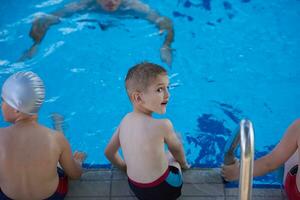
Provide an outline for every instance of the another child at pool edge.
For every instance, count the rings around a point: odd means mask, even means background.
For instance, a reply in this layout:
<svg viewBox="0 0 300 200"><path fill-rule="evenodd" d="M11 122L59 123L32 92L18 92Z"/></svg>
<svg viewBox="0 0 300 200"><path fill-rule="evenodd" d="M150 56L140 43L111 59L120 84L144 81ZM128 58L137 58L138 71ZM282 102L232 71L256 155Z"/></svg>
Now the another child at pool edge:
<svg viewBox="0 0 300 200"><path fill-rule="evenodd" d="M182 181L181 168L186 170L189 166L186 160L182 144L174 132L172 124L169 119L153 119L152 113L164 114L166 111L166 106L169 100L169 93L168 89L169 81L166 70L161 66L154 64L145 62L134 66L128 71L126 78L126 88L129 98L133 105L133 112L127 114L122 120L106 148L105 155L111 163L127 173L129 186L138 198L144 200L166 200L178 198L181 194ZM124 161L117 152L121 146L124 157ZM166 153L164 149L166 143L170 152Z"/></svg>
<svg viewBox="0 0 300 200"><path fill-rule="evenodd" d="M8 127L0 129L0 200L12 199L35 200L45 199L58 200L64 199L68 188L68 177L76 179L80 177L82 173L81 164L85 157L83 153L75 152L74 156L72 156L70 145L62 133L52 130L40 125L37 121L38 111L44 100L45 94L44 85L41 79L33 72L18 72L9 77L4 83L2 89L2 109L4 120L13 124ZM57 167L58 162L62 166L63 170Z"/></svg>
<svg viewBox="0 0 300 200"><path fill-rule="evenodd" d="M299 158L300 136L300 118L291 124L287 130L283 138L270 153L254 161L253 176L260 176L272 171L278 168L285 163L285 171L287 171L285 178L284 184L285 190L289 200L300 200L300 174L298 169L300 157ZM237 162L232 165L224 165L222 169L222 175L226 180L230 181L239 179L239 163Z"/></svg>

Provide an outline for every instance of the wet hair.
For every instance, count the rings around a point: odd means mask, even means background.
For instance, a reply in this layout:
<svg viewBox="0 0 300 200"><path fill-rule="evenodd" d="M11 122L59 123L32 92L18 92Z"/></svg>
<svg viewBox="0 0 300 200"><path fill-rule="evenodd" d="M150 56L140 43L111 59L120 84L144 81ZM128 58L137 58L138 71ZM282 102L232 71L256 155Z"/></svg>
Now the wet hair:
<svg viewBox="0 0 300 200"><path fill-rule="evenodd" d="M157 78L157 76L162 75L167 75L167 72L162 66L148 62L143 62L141 63L136 65L130 68L126 76L125 83L127 93L130 98L131 93L135 91L140 91L138 92L146 91L151 82Z"/></svg>

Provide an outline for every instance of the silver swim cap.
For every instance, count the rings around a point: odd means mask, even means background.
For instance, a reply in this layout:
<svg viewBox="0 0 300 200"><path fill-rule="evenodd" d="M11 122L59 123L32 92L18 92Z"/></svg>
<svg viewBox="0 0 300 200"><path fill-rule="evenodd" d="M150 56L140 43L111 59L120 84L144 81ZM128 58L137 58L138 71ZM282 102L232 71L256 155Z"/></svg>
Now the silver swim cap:
<svg viewBox="0 0 300 200"><path fill-rule="evenodd" d="M39 109L44 101L45 96L45 92L44 85L42 81L39 76L29 70L28 72L18 72L9 77L4 83L2 89L2 97L5 102L12 107L20 112L25 113L31 115L37 114Z"/></svg>

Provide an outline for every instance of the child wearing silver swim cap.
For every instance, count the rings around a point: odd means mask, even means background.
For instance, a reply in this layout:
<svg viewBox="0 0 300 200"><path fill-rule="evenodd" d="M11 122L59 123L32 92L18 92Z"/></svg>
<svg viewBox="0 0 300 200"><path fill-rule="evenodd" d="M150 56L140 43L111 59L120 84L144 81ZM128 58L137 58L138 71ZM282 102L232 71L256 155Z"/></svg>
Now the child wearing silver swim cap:
<svg viewBox="0 0 300 200"><path fill-rule="evenodd" d="M82 171L82 163L85 157L85 153L75 152L73 156L70 145L65 137L61 132L53 130L41 125L37 122L38 112L45 98L45 90L43 82L37 74L30 72L18 72L9 77L4 83L2 89L2 112L5 121L12 123L10 127L0 128L0 199L55 199L57 200L64 199L68 189L68 177L75 179L80 178ZM58 163L63 168L57 168Z"/></svg>
<svg viewBox="0 0 300 200"><path fill-rule="evenodd" d="M9 77L5 82L2 88L2 99L9 105L15 109L21 112L26 114L31 115L37 114L39 109L44 101L45 97L45 90L43 82L35 73L30 71L26 72L18 72Z"/></svg>

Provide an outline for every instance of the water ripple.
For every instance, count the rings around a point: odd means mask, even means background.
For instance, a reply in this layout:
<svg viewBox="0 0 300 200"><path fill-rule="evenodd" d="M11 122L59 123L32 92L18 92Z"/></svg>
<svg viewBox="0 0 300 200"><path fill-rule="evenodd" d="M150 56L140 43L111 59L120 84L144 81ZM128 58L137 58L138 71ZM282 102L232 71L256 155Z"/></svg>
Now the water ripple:
<svg viewBox="0 0 300 200"><path fill-rule="evenodd" d="M45 1L40 4L36 5L35 7L37 8L41 8L50 6L59 4L64 0L47 0L49 1Z"/></svg>

